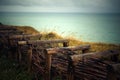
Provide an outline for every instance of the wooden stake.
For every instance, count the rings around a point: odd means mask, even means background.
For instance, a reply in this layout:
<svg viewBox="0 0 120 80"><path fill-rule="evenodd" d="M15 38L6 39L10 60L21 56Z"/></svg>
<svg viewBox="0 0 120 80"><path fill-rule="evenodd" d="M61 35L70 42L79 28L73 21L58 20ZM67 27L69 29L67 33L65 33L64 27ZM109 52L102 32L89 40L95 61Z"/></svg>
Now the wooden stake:
<svg viewBox="0 0 120 80"><path fill-rule="evenodd" d="M69 46L68 42L63 42L63 47L68 47Z"/></svg>
<svg viewBox="0 0 120 80"><path fill-rule="evenodd" d="M51 78L51 55L47 53L46 49L44 52L45 52L46 60L46 71L45 76L46 74L45 79L46 80L51 80L52 76Z"/></svg>
<svg viewBox="0 0 120 80"><path fill-rule="evenodd" d="M21 51L21 46L18 45L18 59L19 63L21 63L22 55L21 56L21 52L20 49Z"/></svg>
<svg viewBox="0 0 120 80"><path fill-rule="evenodd" d="M31 66L32 58L32 48L30 44L28 52L28 72L32 71L31 70Z"/></svg>

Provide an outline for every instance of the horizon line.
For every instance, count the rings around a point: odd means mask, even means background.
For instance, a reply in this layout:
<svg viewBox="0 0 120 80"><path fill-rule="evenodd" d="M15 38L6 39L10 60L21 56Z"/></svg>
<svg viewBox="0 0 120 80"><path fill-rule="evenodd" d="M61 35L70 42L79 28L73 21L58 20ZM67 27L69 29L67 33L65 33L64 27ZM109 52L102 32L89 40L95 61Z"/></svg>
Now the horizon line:
<svg viewBox="0 0 120 80"><path fill-rule="evenodd" d="M22 12L12 11L0 11L0 13L73 13L86 14L120 14L120 12L28 12L22 11L24 12L20 11Z"/></svg>

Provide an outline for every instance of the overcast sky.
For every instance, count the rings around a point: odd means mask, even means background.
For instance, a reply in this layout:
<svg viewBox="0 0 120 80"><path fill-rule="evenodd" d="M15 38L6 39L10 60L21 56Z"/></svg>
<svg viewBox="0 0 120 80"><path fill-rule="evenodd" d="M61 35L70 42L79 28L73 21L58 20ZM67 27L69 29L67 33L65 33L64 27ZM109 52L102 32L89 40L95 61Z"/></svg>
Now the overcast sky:
<svg viewBox="0 0 120 80"><path fill-rule="evenodd" d="M120 0L0 0L0 12L76 12L91 13L103 13L106 12L104 13L118 12L116 13L120 12Z"/></svg>

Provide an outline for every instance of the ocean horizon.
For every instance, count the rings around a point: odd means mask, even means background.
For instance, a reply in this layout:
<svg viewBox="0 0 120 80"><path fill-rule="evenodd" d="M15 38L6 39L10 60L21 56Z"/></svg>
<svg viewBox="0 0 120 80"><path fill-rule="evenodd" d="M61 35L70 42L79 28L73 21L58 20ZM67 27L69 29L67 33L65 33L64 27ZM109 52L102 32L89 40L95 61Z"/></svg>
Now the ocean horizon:
<svg viewBox="0 0 120 80"><path fill-rule="evenodd" d="M14 12L10 13L11 12L0 12L0 22L7 25L27 26L31 26L37 30L41 32L46 31L51 32L49 31L54 31L63 36L63 37L72 36L82 41L93 42L110 43L116 44L120 44L120 36L119 38L120 32L120 14L111 14L105 13L107 14L102 13L98 14L97 13L95 14L75 13L31 13L27 12L27 13L22 12L18 13Z"/></svg>

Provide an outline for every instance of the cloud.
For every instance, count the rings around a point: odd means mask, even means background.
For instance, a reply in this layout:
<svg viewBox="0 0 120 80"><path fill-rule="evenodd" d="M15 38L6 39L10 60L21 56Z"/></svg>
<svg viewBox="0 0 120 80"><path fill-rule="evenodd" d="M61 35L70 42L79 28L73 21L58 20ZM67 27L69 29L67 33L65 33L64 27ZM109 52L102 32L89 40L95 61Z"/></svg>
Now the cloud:
<svg viewBox="0 0 120 80"><path fill-rule="evenodd" d="M6 11L11 9L13 11L19 11L17 10L24 11L39 11L37 12L42 11L46 11L46 12L51 10L52 11L56 11L56 12L60 11L77 12L120 12L120 0L1 0L0 5L0 10L2 11Z"/></svg>

